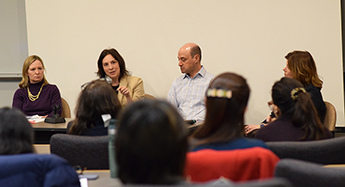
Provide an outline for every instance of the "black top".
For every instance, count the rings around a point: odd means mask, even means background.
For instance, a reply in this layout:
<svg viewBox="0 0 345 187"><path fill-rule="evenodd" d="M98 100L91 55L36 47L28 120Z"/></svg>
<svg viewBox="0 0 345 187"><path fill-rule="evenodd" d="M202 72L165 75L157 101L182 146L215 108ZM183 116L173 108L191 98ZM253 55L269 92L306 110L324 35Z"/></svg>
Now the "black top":
<svg viewBox="0 0 345 187"><path fill-rule="evenodd" d="M327 110L321 93L320 89L316 87L312 84L310 84L306 86L305 89L310 95L313 103L318 113L319 118L320 118L322 124L324 121L324 119L326 114L326 110ZM272 118L276 117L274 113L272 111L270 115ZM261 123L267 123L266 119Z"/></svg>
<svg viewBox="0 0 345 187"><path fill-rule="evenodd" d="M119 85L115 86L112 86L112 87L116 92L118 95L118 90L117 90L119 87Z"/></svg>
<svg viewBox="0 0 345 187"><path fill-rule="evenodd" d="M323 123L326 113L326 107L321 93L319 88L316 87L312 84L310 84L306 86L305 89L309 94L310 92L311 98L316 109L318 113L320 119L322 123Z"/></svg>
<svg viewBox="0 0 345 187"><path fill-rule="evenodd" d="M88 136L99 136L108 135L108 132L107 127L104 127L104 123L101 117L100 118L94 119L92 124L93 126L91 127L87 127L87 129L79 135ZM67 126L67 133L68 133L70 128L71 128L73 121L73 120L69 122Z"/></svg>

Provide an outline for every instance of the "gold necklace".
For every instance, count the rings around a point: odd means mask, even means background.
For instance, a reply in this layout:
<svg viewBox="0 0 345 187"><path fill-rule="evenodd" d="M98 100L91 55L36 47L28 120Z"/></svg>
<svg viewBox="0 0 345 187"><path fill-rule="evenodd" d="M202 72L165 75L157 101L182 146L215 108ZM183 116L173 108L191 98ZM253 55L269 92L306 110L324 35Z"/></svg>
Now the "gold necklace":
<svg viewBox="0 0 345 187"><path fill-rule="evenodd" d="M32 101L34 101L38 99L43 87L43 83L37 95L32 95L29 89L29 87L27 88L28 92L28 98Z"/></svg>

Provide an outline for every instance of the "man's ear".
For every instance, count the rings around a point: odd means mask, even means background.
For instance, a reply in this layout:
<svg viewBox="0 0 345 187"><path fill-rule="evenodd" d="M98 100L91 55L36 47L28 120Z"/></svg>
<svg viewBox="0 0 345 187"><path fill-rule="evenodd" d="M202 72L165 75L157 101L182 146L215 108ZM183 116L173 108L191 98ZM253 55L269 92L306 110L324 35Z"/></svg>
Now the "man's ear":
<svg viewBox="0 0 345 187"><path fill-rule="evenodd" d="M195 54L197 55L193 55L195 56L193 57L196 62L200 62L200 55L199 54Z"/></svg>

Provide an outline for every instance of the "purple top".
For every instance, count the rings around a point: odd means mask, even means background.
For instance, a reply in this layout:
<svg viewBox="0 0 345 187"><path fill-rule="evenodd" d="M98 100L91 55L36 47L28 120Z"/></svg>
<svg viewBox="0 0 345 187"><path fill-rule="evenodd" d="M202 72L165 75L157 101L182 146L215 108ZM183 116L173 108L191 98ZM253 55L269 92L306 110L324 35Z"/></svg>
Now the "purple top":
<svg viewBox="0 0 345 187"><path fill-rule="evenodd" d="M305 132L299 128L294 126L292 123L292 121L286 118L282 117L278 117L277 120L274 121L263 127L258 130L255 136L255 138L260 139L265 142L276 141L300 141L300 137L301 138L304 136ZM333 137L332 133L325 127L323 127L325 132L326 138L326 139L331 138ZM309 140L303 140L305 141L309 141L313 139L307 139Z"/></svg>
<svg viewBox="0 0 345 187"><path fill-rule="evenodd" d="M51 117L54 112L53 106L56 105L60 105L62 108L61 98L59 90L56 85L53 85L49 84L44 86L43 87L38 99L34 101L31 101L28 96L28 93L27 88L21 88L17 89L14 95L13 100L12 107L19 109L26 115L29 116L36 115L43 116L48 115L48 117ZM30 91L33 95L37 95L43 83L43 80L42 82L34 84L29 84ZM56 112L60 115L62 110L61 108Z"/></svg>

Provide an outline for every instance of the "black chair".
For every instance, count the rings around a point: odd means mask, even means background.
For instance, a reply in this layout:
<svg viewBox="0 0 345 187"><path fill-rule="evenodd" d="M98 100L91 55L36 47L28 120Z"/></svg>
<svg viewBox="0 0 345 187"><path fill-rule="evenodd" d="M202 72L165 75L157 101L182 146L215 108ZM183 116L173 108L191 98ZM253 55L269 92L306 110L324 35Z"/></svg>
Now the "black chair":
<svg viewBox="0 0 345 187"><path fill-rule="evenodd" d="M302 142L267 142L266 144L280 159L286 158L290 158L307 161L322 164L345 164L345 137L340 137L331 139L312 141Z"/></svg>
<svg viewBox="0 0 345 187"><path fill-rule="evenodd" d="M296 187L337 187L341 187L345 186L345 169L339 168L327 168L322 166L322 165L309 162L292 159L282 159L277 165L275 172L275 177L279 177L284 178L288 180Z"/></svg>
<svg viewBox="0 0 345 187"><path fill-rule="evenodd" d="M79 166L83 168L92 169L109 169L108 144L108 136L84 136L65 134L54 134L50 140L50 149L52 154L58 155L64 158L73 166Z"/></svg>

